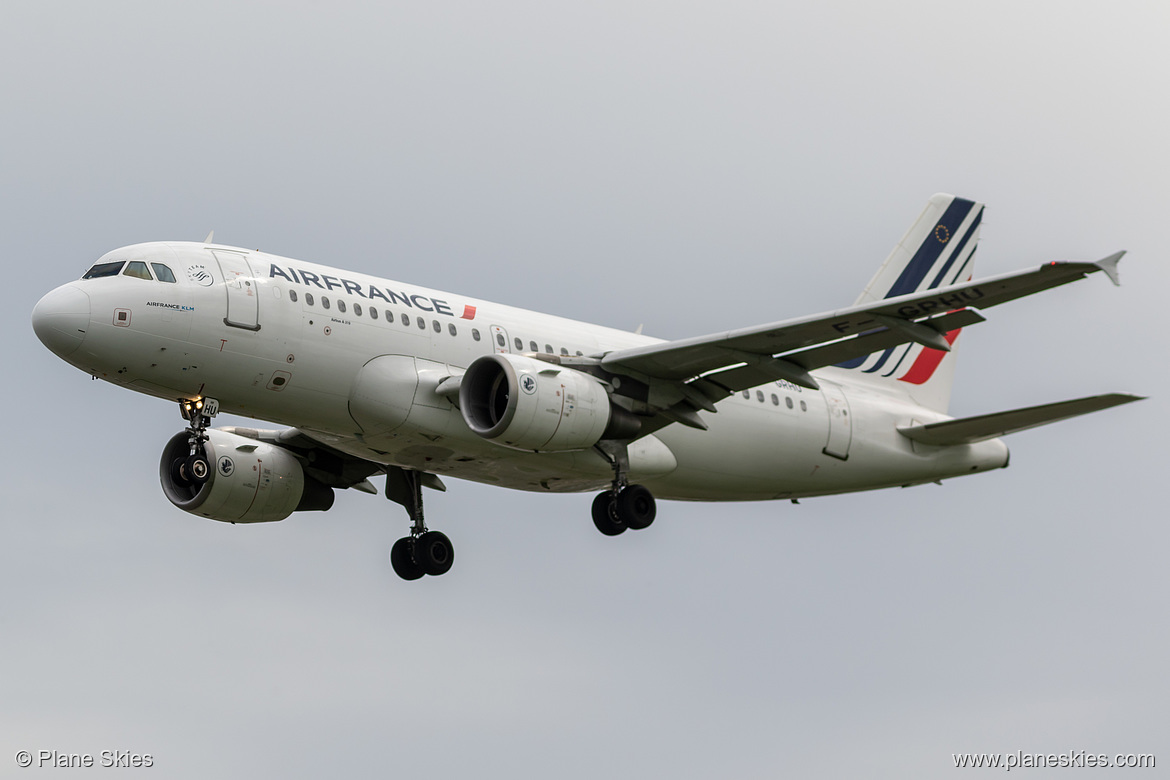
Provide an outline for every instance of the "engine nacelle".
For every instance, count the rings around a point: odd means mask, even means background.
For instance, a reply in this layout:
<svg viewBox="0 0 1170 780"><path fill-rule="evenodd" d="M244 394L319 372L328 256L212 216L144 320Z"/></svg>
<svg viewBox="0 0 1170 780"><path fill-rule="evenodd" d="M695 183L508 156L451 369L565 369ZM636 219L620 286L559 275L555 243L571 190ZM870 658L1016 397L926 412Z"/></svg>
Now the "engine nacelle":
<svg viewBox="0 0 1170 780"><path fill-rule="evenodd" d="M465 422L478 435L505 446L532 451L569 451L589 448L601 439L613 417L622 415L623 410L612 409L605 387L592 376L576 370L513 354L494 354L481 357L472 362L461 380L459 389L460 409Z"/></svg>
<svg viewBox="0 0 1170 780"><path fill-rule="evenodd" d="M333 502L333 490L305 475L300 463L289 451L270 444L217 429L209 429L205 451L212 470L207 482L200 484L184 479L176 465L189 455L188 433L184 432L175 435L166 445L160 463L160 478L165 496L177 507L193 514L225 522L266 522L283 520L296 510L329 509Z"/></svg>

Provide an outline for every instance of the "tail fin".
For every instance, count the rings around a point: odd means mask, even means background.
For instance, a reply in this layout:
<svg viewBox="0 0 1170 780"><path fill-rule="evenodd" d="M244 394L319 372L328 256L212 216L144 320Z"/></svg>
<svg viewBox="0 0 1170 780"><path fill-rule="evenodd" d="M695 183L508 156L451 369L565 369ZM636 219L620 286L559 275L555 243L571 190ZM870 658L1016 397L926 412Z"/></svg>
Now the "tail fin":
<svg viewBox="0 0 1170 780"><path fill-rule="evenodd" d="M857 305L954 284L971 279L973 263L984 208L983 204L945 194L933 195L922 213L895 247L856 301ZM859 377L905 394L917 403L944 413L949 403L955 360L954 351L946 352L910 343L841 364L842 368L853 369ZM946 334L946 340L953 345L959 333L958 329Z"/></svg>

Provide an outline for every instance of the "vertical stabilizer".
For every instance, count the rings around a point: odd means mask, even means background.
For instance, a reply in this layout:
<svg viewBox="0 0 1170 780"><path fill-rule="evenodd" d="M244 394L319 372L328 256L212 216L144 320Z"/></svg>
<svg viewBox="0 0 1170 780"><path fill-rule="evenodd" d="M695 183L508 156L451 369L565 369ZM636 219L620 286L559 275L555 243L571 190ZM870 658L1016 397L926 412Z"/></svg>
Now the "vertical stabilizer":
<svg viewBox="0 0 1170 780"><path fill-rule="evenodd" d="M863 304L907 294L943 287L968 280L973 275L973 262L984 208L983 204L945 194L935 194L929 201L922 213L898 243L858 298L855 304ZM959 333L956 329L945 336L953 350L945 352L912 342L840 364L841 368L851 369L861 380L878 384L908 396L915 402L932 409L945 412L949 401L955 361L954 345Z"/></svg>

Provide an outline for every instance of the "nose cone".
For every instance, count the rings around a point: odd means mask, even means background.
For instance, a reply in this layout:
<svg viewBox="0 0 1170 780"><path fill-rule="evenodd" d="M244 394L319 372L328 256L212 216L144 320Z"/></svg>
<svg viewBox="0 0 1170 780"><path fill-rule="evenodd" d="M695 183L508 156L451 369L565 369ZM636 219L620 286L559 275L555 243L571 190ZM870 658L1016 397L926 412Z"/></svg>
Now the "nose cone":
<svg viewBox="0 0 1170 780"><path fill-rule="evenodd" d="M90 325L90 298L85 292L70 284L51 291L36 304L32 313L32 324L34 331L43 344L60 357L67 357L79 348Z"/></svg>

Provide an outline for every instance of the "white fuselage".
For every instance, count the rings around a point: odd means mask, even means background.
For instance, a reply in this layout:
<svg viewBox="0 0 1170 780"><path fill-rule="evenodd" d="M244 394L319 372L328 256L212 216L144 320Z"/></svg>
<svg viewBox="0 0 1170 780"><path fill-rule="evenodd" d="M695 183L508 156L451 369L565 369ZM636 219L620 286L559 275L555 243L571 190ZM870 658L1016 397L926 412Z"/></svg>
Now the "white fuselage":
<svg viewBox="0 0 1170 780"><path fill-rule="evenodd" d="M225 411L295 427L337 449L366 460L519 489L562 492L603 489L611 482L611 466L595 451L537 453L513 450L471 432L450 396L434 392L442 378L459 375L477 357L495 352L591 355L658 342L648 337L258 252L193 243L149 243L118 249L99 260L161 263L173 270L176 282L119 275L75 281L49 294L69 299L72 313L61 317L59 356L93 375L140 392L172 400L213 396ZM1007 463L1007 448L999 439L950 448L914 444L896 428L946 418L872 385L859 383L847 371L830 368L815 372L821 391L777 381L719 401L717 414L704 413L706 432L674 423L630 445L631 477L662 498L693 500L748 500L790 498L920 483L1002 467ZM395 356L418 373L412 397L387 399L403 409L402 421L392 430L363 429L351 413L351 396L364 366L380 356Z"/></svg>

